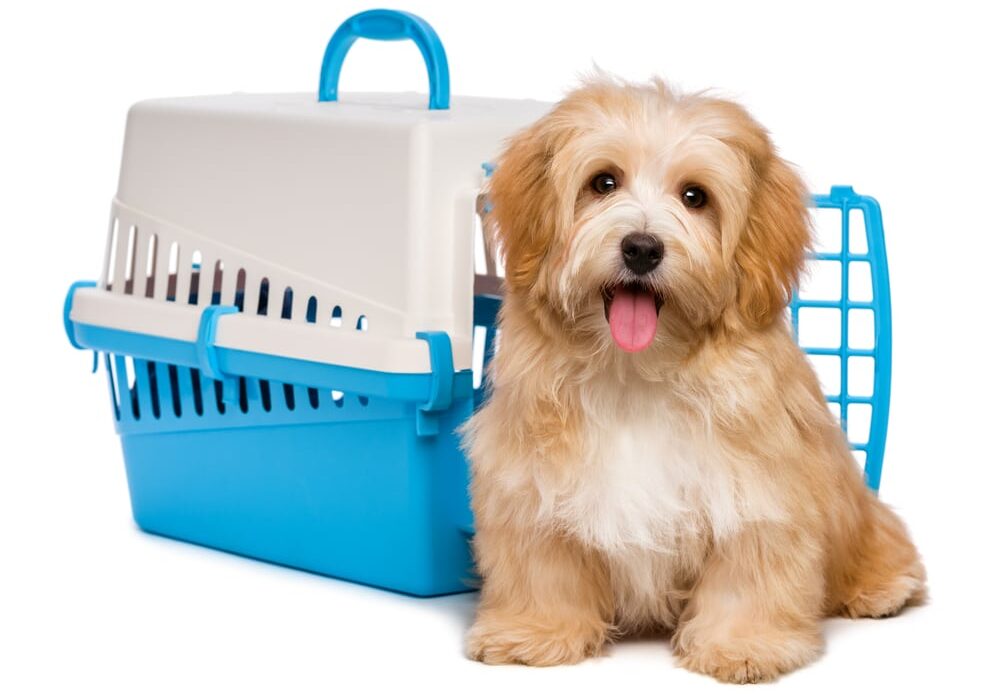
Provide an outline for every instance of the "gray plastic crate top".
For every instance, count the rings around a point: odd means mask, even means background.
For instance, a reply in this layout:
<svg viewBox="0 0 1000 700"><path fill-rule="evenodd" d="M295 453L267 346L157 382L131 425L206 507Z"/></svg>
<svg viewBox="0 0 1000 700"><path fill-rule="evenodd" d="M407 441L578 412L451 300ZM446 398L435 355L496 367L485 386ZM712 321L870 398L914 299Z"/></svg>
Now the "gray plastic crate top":
<svg viewBox="0 0 1000 700"><path fill-rule="evenodd" d="M301 324L261 327L269 319L226 317L219 319L216 340L220 346L387 372L428 372L427 344L414 338L417 331L442 330L451 337L456 371L472 366L475 200L483 185L482 163L494 157L507 137L543 114L551 105L534 101L453 96L448 109L428 110L426 95L369 93L345 95L338 101L319 102L315 93L156 98L136 105L129 111L119 187L113 202L105 267L98 288L77 290L72 312L74 322L191 341L196 339L201 308L216 299L231 305L239 288L255 303L263 279L272 292L264 316L278 317L284 289L295 290L288 318ZM305 303L315 296L317 319L344 318L335 344L316 325L305 325ZM191 268L200 269L200 293L192 294ZM366 333L352 333L363 316ZM167 304L168 298L195 302L187 305Z"/></svg>

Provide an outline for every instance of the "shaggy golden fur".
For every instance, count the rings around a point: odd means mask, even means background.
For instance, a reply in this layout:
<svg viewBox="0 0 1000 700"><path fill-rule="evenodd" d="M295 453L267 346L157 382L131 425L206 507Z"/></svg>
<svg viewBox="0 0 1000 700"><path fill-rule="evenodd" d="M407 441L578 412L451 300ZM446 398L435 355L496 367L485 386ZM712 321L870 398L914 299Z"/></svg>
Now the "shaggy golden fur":
<svg viewBox="0 0 1000 700"><path fill-rule="evenodd" d="M677 95L661 82L638 86L600 77L567 96L550 114L511 139L489 184L494 210L488 222L505 259L506 283L497 353L490 368L491 398L466 427L466 443L473 467L472 495L476 524L475 551L483 582L481 603L467 642L469 656L485 662L545 665L579 662L619 634L657 629L669 633L681 666L733 682L763 681L808 663L822 651L821 619L830 615L878 617L894 614L923 597L925 572L900 520L865 487L839 426L828 409L814 373L789 333L784 311L811 239L805 189L798 175L777 156L766 131L737 104L703 95ZM665 244L662 263L642 280L661 303L653 343L640 352L625 352L612 341L604 305L607 288L624 280L621 241L632 230L653 234ZM695 183L708 194L705 207L685 208L680 192ZM590 185L598 172L614 175L616 190L600 195Z"/></svg>

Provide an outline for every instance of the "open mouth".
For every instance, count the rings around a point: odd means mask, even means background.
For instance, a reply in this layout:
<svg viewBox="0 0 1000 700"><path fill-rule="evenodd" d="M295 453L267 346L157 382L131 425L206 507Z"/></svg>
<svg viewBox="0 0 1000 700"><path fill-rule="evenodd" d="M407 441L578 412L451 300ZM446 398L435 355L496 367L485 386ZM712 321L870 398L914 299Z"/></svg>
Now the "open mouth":
<svg viewBox="0 0 1000 700"><path fill-rule="evenodd" d="M605 287L602 291L605 313L614 342L623 350L631 353L638 352L648 347L654 340L659 312L663 302L659 294L647 286L640 283L628 283Z"/></svg>

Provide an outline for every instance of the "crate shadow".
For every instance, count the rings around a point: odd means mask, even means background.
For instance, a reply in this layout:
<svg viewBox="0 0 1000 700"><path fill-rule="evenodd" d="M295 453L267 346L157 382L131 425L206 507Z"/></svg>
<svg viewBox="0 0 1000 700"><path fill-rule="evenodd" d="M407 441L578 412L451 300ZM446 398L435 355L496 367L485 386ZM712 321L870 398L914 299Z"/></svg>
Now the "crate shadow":
<svg viewBox="0 0 1000 700"><path fill-rule="evenodd" d="M437 612L452 619L458 624L468 626L472 624L479 597L478 590L424 597L361 583L251 556L205 545L198 542L176 538L140 528L135 526L136 533L155 542L160 546L190 553L194 556L226 562L230 565L256 569L294 577L303 577L348 590L352 589L356 594L379 597L390 597L396 601L404 601L408 604ZM476 585L474 575L463 582L471 586Z"/></svg>

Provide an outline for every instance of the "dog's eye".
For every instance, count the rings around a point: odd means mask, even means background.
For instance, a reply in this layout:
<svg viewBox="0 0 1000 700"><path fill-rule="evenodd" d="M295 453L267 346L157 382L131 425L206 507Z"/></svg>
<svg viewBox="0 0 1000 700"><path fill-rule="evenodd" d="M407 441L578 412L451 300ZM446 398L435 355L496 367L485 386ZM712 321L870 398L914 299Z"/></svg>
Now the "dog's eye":
<svg viewBox="0 0 1000 700"><path fill-rule="evenodd" d="M594 177L591 182L591 187L594 192L600 195L606 195L617 189L618 185L616 178L609 173L603 172Z"/></svg>
<svg viewBox="0 0 1000 700"><path fill-rule="evenodd" d="M708 199L707 193L700 187L691 185L684 188L682 195L682 200L685 206L690 209L697 209L702 207L707 203Z"/></svg>

